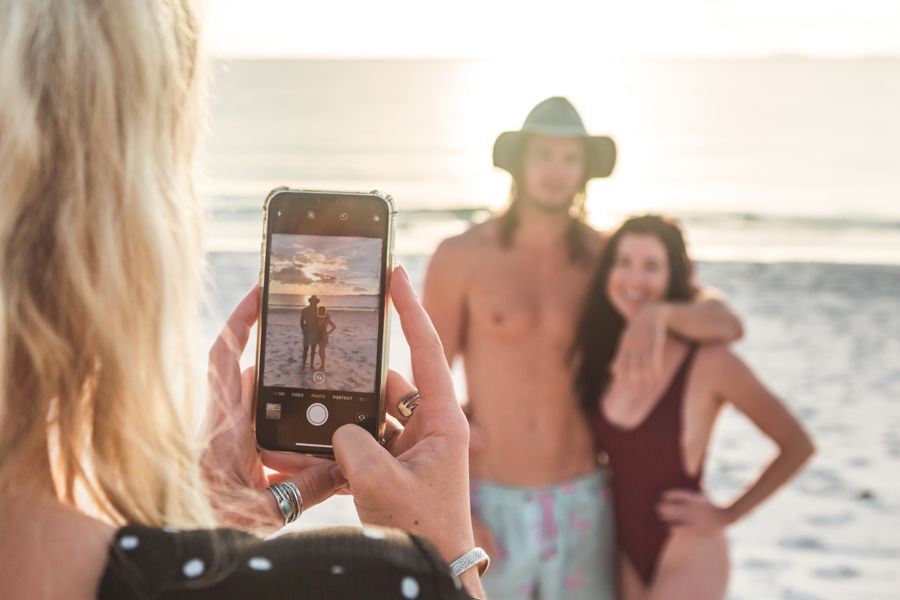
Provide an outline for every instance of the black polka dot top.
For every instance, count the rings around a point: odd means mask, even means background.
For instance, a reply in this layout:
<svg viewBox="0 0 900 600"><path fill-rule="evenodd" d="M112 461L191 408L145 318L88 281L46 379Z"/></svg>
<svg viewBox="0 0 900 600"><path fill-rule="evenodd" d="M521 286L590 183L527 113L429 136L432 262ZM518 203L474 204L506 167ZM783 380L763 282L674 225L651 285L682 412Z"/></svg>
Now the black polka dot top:
<svg viewBox="0 0 900 600"><path fill-rule="evenodd" d="M421 538L401 531L377 528L340 528L288 534L272 539L264 540L248 533L230 529L182 531L134 526L118 529L110 548L108 561L100 583L98 596L101 600L158 599L384 599L470 599L431 544Z"/></svg>

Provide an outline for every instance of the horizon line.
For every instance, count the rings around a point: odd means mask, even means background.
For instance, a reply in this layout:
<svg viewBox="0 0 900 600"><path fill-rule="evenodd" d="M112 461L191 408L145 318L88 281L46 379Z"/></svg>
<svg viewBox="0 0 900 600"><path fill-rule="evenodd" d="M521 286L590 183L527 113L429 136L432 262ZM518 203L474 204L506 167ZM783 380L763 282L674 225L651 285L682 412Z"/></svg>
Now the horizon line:
<svg viewBox="0 0 900 600"><path fill-rule="evenodd" d="M209 53L210 58L217 60L303 61L307 60L330 61L431 61L476 62L514 62L534 60L549 61L544 57L523 56L518 58L507 56L494 56L431 54L412 55L406 54L369 54L365 55L316 53L302 54L262 53ZM821 60L847 61L862 60L900 60L900 52L836 54L789 52L772 52L774 53L718 54L634 54L610 55L595 62L608 62L638 60L658 61L673 60Z"/></svg>

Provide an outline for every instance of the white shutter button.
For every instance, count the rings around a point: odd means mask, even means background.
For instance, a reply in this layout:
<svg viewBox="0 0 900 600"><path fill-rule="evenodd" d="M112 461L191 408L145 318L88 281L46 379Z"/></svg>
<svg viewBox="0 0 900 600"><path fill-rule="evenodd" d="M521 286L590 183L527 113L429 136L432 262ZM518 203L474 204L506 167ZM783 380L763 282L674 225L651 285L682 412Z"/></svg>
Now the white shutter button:
<svg viewBox="0 0 900 600"><path fill-rule="evenodd" d="M309 406L306 412L306 416L309 423L315 426L320 426L327 421L329 414L327 409L322 403L314 403Z"/></svg>

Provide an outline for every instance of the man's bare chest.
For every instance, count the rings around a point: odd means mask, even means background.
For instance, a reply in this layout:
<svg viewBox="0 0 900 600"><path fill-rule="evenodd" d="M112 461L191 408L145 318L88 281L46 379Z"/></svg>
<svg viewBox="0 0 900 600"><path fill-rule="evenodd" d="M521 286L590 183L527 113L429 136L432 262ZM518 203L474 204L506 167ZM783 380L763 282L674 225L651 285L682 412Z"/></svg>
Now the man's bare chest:
<svg viewBox="0 0 900 600"><path fill-rule="evenodd" d="M467 298L467 311L470 335L484 335L513 340L534 337L550 342L571 339L580 316L590 274L588 269L572 264L521 260L486 262L472 279Z"/></svg>

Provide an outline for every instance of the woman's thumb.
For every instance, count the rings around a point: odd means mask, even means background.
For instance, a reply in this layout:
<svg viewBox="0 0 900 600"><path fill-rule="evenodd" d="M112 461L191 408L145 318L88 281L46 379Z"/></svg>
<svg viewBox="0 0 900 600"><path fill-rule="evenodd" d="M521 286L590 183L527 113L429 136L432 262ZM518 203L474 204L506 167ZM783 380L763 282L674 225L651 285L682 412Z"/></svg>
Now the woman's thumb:
<svg viewBox="0 0 900 600"><path fill-rule="evenodd" d="M352 424L341 426L334 434L332 440L335 453L335 460L354 491L361 487L366 487L369 482L385 484L389 481L390 474L394 469L397 463L395 458L373 438L371 434L359 426Z"/></svg>

